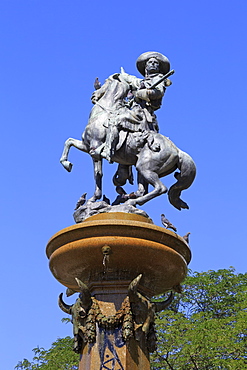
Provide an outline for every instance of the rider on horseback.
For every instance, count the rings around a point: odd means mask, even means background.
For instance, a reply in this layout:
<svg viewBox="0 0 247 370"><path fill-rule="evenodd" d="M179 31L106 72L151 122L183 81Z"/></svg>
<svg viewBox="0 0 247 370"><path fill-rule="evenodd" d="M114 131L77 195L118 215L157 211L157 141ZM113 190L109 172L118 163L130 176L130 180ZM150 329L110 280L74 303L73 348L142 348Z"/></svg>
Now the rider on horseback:
<svg viewBox="0 0 247 370"><path fill-rule="evenodd" d="M168 58L157 52L147 52L140 55L136 63L138 71L146 78L140 79L135 76L129 75L122 70L120 74L113 75L122 82L128 84L133 97L125 106L121 111L117 112L109 119L107 133L104 148L100 155L111 163L119 138L119 132L122 130L133 132L145 133L150 148L155 151L160 149L152 142L152 135L147 135L147 133L151 131L158 132L159 130L157 120L154 111L160 108L166 87L171 85L171 81L169 79L165 79L154 88L151 87L162 78L170 69L170 64Z"/></svg>
<svg viewBox="0 0 247 370"><path fill-rule="evenodd" d="M113 178L113 185L123 187L127 181L133 184L133 179L131 167L134 165L137 171L138 190L128 197L128 205L141 205L164 193L168 190L159 178L169 175L177 169L179 170L174 175L177 181L169 188L168 197L171 204L178 209L188 208L188 206L180 197L182 191L190 187L195 177L196 171L195 163L189 155L181 150L165 136L158 133L158 127L155 112L159 108L167 86L171 84L168 78L174 71L169 71L170 67L168 59L160 53L148 52L141 55L137 61L138 71L146 77L142 80L123 72L110 76L101 87L93 93L92 100L94 104L81 140L70 138L66 140L60 162L70 172L72 168L72 163L68 161L68 153L72 146L92 156L94 167L95 191L89 202L94 202L102 198L102 157L118 163L118 168ZM131 91L133 98L127 103L126 98ZM121 194L121 200L126 199L126 194ZM148 188L150 184L153 188L150 192Z"/></svg>

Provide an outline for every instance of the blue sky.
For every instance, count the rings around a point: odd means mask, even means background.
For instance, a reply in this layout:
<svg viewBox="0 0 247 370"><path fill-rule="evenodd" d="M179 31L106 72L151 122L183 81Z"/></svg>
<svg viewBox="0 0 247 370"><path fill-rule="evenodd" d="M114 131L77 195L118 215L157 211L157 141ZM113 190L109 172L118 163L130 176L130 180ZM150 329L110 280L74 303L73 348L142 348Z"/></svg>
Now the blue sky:
<svg viewBox="0 0 247 370"><path fill-rule="evenodd" d="M64 141L69 137L80 138L86 124L91 107L90 97L96 75L102 82L111 74L119 71L122 65L128 73L140 76L135 67L136 58L144 51L159 51L167 56L176 72L172 77L173 85L167 90L162 107L157 113L161 133L169 137L177 146L191 155L197 164L197 177L192 187L183 193L183 198L190 206L190 210L178 211L170 205L165 194L142 207L160 227L160 214L164 213L177 226L180 236L190 231L193 257L190 267L198 272L235 266L237 272L246 272L246 168L247 77L246 20L247 4L245 0L225 1L138 1L131 2L66 0L1 0L0 5L1 59L0 63L1 177L1 301L1 369L13 369L19 360L32 357L31 349L38 345L48 348L57 337L72 334L72 327L61 323L62 314L57 305L57 296L66 290L51 275L45 253L46 242L57 231L74 223L72 215L75 204L82 193L92 194L94 186L91 158L87 154L71 149L70 158L74 165L72 173L67 173L59 163ZM104 162L104 192L111 200L116 196L111 180L116 166ZM173 175L162 180L169 187L174 181ZM135 187L125 188L132 191Z"/></svg>

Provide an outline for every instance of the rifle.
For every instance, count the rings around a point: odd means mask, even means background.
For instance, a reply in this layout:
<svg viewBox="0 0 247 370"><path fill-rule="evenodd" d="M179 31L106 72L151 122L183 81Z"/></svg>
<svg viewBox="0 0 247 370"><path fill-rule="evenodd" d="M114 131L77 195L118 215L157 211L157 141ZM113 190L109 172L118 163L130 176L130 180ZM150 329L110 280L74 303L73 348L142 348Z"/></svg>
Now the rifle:
<svg viewBox="0 0 247 370"><path fill-rule="evenodd" d="M175 72L175 70L172 70L170 71L162 77L157 81L150 87L148 87L148 89L152 89L154 88L170 76L174 74Z"/></svg>

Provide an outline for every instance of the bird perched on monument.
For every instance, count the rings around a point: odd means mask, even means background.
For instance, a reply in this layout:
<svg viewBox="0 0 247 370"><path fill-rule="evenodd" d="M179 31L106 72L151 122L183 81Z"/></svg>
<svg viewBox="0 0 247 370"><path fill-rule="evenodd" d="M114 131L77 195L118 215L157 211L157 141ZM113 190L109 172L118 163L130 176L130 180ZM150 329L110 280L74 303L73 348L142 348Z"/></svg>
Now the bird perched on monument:
<svg viewBox="0 0 247 370"><path fill-rule="evenodd" d="M120 186L116 186L116 191L119 195L116 198L112 204L113 205L118 205L125 202L125 201L129 199L127 194L125 190Z"/></svg>
<svg viewBox="0 0 247 370"><path fill-rule="evenodd" d="M99 80L97 76L94 83L94 89L97 90L101 88L101 82L100 84Z"/></svg>
<svg viewBox="0 0 247 370"><path fill-rule="evenodd" d="M167 229L169 228L172 229L176 232L177 230L175 226L166 218L164 214L161 214L161 221L164 227Z"/></svg>
<svg viewBox="0 0 247 370"><path fill-rule="evenodd" d="M188 245L189 243L189 235L192 233L188 232L187 234L183 236L183 238L187 243Z"/></svg>
<svg viewBox="0 0 247 370"><path fill-rule="evenodd" d="M76 204L75 210L76 210L86 202L86 197L87 193L84 193L79 199Z"/></svg>

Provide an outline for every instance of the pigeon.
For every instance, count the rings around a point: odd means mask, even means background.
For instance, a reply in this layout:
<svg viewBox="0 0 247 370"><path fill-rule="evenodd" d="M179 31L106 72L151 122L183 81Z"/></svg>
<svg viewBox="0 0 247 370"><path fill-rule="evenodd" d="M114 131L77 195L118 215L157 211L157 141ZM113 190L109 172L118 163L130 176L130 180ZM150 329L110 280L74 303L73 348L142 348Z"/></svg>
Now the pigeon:
<svg viewBox="0 0 247 370"><path fill-rule="evenodd" d="M94 83L94 89L97 90L101 88L101 82L100 84L99 80L97 76Z"/></svg>
<svg viewBox="0 0 247 370"><path fill-rule="evenodd" d="M76 210L86 202L86 197L87 193L84 193L79 199L76 204L75 210Z"/></svg>
<svg viewBox="0 0 247 370"><path fill-rule="evenodd" d="M189 235L192 233L188 232L187 234L183 236L183 238L187 243L188 245L189 243Z"/></svg>
<svg viewBox="0 0 247 370"><path fill-rule="evenodd" d="M123 203L129 199L127 194L125 190L120 186L116 186L116 191L119 195L116 198L112 204L113 206L118 205L122 203Z"/></svg>
<svg viewBox="0 0 247 370"><path fill-rule="evenodd" d="M177 230L175 226L166 218L164 214L161 214L161 221L164 227L167 229L169 228L172 229L176 232Z"/></svg>
<svg viewBox="0 0 247 370"><path fill-rule="evenodd" d="M136 199L137 197L137 196L134 192L130 192L132 193L128 194L128 198L131 199Z"/></svg>
<svg viewBox="0 0 247 370"><path fill-rule="evenodd" d="M103 201L107 203L109 205L110 205L110 201L109 198L107 198L104 194L103 197Z"/></svg>

